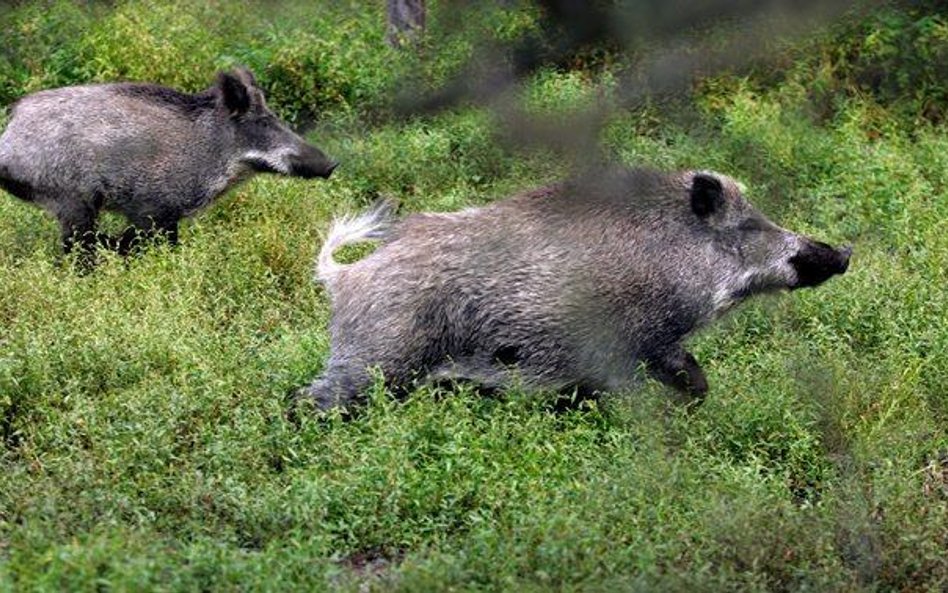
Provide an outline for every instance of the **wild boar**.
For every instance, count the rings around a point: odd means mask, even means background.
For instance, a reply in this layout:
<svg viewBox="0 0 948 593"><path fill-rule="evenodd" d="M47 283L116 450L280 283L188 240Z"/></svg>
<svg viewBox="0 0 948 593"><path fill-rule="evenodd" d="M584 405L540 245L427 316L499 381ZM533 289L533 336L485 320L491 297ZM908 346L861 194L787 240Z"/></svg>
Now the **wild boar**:
<svg viewBox="0 0 948 593"><path fill-rule="evenodd" d="M322 409L355 401L372 380L371 370L377 367L391 389L405 391L418 381L459 378L493 388L516 383L528 388L591 393L626 389L635 384L640 368L694 400L701 400L709 387L698 361L682 346L685 338L754 294L816 286L847 269L852 249L834 247L776 226L748 202L733 179L713 172L694 171L666 174L648 170L605 167L590 174L481 207L446 214L420 213L395 222L385 207L334 224L318 258L317 275L331 297L331 352L322 377L300 392ZM382 244L370 255L348 266L335 263L332 253L342 245L377 238Z"/></svg>
<svg viewBox="0 0 948 593"><path fill-rule="evenodd" d="M164 233L171 243L176 243L179 219L194 214L237 183L260 171L304 178L328 178L338 164L290 130L267 106L263 94L249 69L240 68L232 72L219 72L215 86L195 95L152 84L125 83L76 86L43 91L24 97L14 106L8 126L0 138L0 187L19 198L37 204L58 219L65 252L78 245L87 252L96 244L96 220L101 209L120 212L133 226L113 245L125 253L136 236Z"/></svg>

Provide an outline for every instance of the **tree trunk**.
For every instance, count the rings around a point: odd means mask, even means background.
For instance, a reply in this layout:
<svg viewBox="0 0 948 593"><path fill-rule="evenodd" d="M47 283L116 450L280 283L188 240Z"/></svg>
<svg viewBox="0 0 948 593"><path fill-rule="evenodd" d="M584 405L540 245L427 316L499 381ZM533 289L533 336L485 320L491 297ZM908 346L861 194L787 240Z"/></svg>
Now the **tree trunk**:
<svg viewBox="0 0 948 593"><path fill-rule="evenodd" d="M404 42L409 41L422 33L425 27L425 0L388 0L387 6L388 28L386 40L389 45L396 48L401 46Z"/></svg>

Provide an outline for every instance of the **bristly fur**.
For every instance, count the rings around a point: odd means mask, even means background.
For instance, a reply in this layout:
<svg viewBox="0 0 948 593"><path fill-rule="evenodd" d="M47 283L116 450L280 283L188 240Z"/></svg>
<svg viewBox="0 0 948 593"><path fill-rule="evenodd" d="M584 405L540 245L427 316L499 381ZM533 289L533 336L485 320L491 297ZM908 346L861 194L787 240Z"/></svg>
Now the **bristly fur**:
<svg viewBox="0 0 948 593"><path fill-rule="evenodd" d="M454 213L416 213L392 224L385 203L363 216L343 219L334 225L319 255L317 278L326 284L332 303L330 355L322 376L300 392L322 409L359 402L373 380L372 369L380 370L387 387L400 394L422 381L467 380L492 389L513 385L526 389L577 391L583 394L627 389L637 383L641 368L697 403L709 387L698 361L684 348L687 337L745 298L758 293L815 285L845 271L850 251L832 248L776 226L744 199L732 178L708 172L686 171L669 173L605 166L569 181ZM352 264L340 265L332 260L335 248L366 239L383 239L376 250Z"/></svg>
<svg viewBox="0 0 948 593"><path fill-rule="evenodd" d="M153 84L121 83L82 85L39 91L19 100L0 136L0 187L39 206L59 220L63 250L81 249L84 261L94 262L92 242L101 210L121 213L135 230L128 236L164 234L173 245L180 220L201 210L227 190L258 172L272 172L303 179L328 178L338 163L299 136L266 107L261 90L251 88L253 117L235 117L224 100L226 89L216 85L194 95ZM239 85L252 83L252 75L240 68L232 78ZM126 254L129 242L121 238L107 244Z"/></svg>
<svg viewBox="0 0 948 593"><path fill-rule="evenodd" d="M317 267L315 277L316 281L323 283L330 287L338 272L346 266L334 262L333 253L342 246L369 240L384 240L387 235L393 221L392 216L397 205L392 199L381 199L369 212L356 216L347 216L334 221L317 259Z"/></svg>
<svg viewBox="0 0 948 593"><path fill-rule="evenodd" d="M119 94L155 103L162 106L172 108L189 117L194 118L207 111L215 108L217 100L217 92L215 88L211 88L196 94L184 93L174 89L153 84L141 83L121 83L114 85L115 91Z"/></svg>
<svg viewBox="0 0 948 593"><path fill-rule="evenodd" d="M25 201L32 201L33 197L33 193L29 185L18 181L9 177L4 167L0 166L0 188L10 193L14 196Z"/></svg>

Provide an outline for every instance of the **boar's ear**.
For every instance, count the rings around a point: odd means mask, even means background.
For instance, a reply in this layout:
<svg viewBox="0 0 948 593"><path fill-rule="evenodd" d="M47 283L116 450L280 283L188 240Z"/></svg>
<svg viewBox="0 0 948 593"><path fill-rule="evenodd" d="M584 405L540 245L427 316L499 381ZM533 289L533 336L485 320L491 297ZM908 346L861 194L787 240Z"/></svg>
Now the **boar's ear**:
<svg viewBox="0 0 948 593"><path fill-rule="evenodd" d="M225 72L221 72L218 76L218 85L220 89L222 102L232 116L237 116L242 115L249 110L251 101L249 90L243 80L237 75Z"/></svg>
<svg viewBox="0 0 948 593"><path fill-rule="evenodd" d="M235 69L236 74L243 80L248 87L258 87L257 82L255 77L251 70L245 66L237 66Z"/></svg>
<svg viewBox="0 0 948 593"><path fill-rule="evenodd" d="M703 218L711 214L721 208L724 204L723 187L719 179L712 175L705 173L696 173L692 180L692 186L690 191L691 207L695 214Z"/></svg>

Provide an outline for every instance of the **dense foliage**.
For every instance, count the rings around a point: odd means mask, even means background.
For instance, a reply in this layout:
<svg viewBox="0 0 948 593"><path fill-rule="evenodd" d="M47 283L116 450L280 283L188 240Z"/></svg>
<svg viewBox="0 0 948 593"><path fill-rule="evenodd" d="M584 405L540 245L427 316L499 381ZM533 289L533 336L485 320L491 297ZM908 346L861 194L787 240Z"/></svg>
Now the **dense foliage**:
<svg viewBox="0 0 948 593"><path fill-rule="evenodd" d="M0 205L0 590L275 590L373 587L382 590L940 590L948 586L948 140L945 130L948 19L936 3L879 6L783 49L769 66L702 79L674 110L651 104L611 112L599 140L604 151L627 163L719 169L744 180L755 203L787 227L856 247L850 272L818 289L753 302L692 342L713 386L705 406L687 414L655 384L570 411L554 412L551 395L512 392L486 399L463 387L451 393L424 388L398 403L378 388L357 418L286 420L285 394L318 374L328 347L326 296L311 280L313 257L332 216L361 209L380 193L396 196L406 211L459 209L563 176L568 166L561 153L498 144L491 112L465 104L432 116L397 118L390 100L407 78L432 88L460 69L484 38L511 39L536 24L537 10L486 9L450 30L450 14L434 5L425 42L400 52L385 46L382 8L360 2L266 3L121 0L107 3L27 1L0 9L0 110L31 90L89 81L142 78L196 91L210 83L215 69L245 62L256 71L275 111L291 121L316 125L309 138L344 163L328 183L260 176L184 226L177 250L159 244L126 261L108 254L94 274L80 275L58 255L56 223L39 210L3 194ZM526 80L517 98L527 111L565 118L614 93L624 62L593 53L571 66L542 69Z"/></svg>

